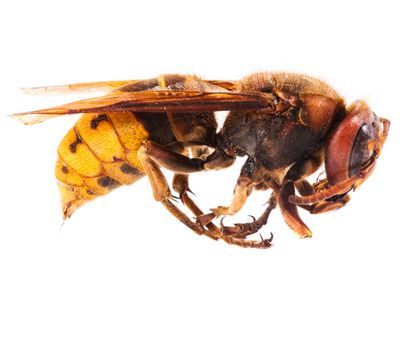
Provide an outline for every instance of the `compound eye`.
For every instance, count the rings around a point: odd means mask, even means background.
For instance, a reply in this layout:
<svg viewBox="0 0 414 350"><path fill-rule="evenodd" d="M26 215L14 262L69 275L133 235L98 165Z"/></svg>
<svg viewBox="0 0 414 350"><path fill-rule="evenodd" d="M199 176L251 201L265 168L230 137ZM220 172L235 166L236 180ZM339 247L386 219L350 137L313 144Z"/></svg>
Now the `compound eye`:
<svg viewBox="0 0 414 350"><path fill-rule="evenodd" d="M379 129L381 124L380 119L373 111L372 113L372 125L374 128L375 129Z"/></svg>
<svg viewBox="0 0 414 350"><path fill-rule="evenodd" d="M381 123L379 119L375 116L367 105L362 101L357 101L349 110L347 115L333 131L331 136L327 144L325 159L325 164L328 181L332 185L339 183L359 174L361 170L365 168L371 160L376 146Z"/></svg>
<svg viewBox="0 0 414 350"><path fill-rule="evenodd" d="M368 163L372 156L374 151L375 141L375 133L373 125L364 124L360 128L355 138L350 157L349 162L349 176L353 176L358 174L363 167ZM376 122L373 120L373 124Z"/></svg>

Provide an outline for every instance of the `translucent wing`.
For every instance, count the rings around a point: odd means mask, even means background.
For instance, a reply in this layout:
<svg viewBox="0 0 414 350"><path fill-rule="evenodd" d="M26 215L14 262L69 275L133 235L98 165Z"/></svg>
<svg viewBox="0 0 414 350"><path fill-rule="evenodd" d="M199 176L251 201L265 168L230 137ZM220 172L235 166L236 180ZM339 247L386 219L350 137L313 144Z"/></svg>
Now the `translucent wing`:
<svg viewBox="0 0 414 350"><path fill-rule="evenodd" d="M151 89L160 83L158 78L153 79L139 80L126 80L104 81L95 82L77 83L70 84L49 86L29 87L28 88L24 87L20 89L23 93L30 95L51 95L60 94L81 93L85 93L101 91L108 91L116 89L123 89L133 91ZM201 80L198 78L192 76L174 75L167 75L169 76L176 76L185 79L187 85L192 82L194 82L198 85L202 85L209 87L221 88L233 91L238 89L235 81L223 80Z"/></svg>
<svg viewBox="0 0 414 350"><path fill-rule="evenodd" d="M237 82L233 81L223 80L206 80L206 82L213 85L218 86L227 90L233 91L237 90Z"/></svg>
<svg viewBox="0 0 414 350"><path fill-rule="evenodd" d="M139 82L138 80L121 80L117 81L92 82L50 86L44 86L25 88L19 89L24 93L30 95L42 95L63 94L83 92L110 91L126 85L135 84Z"/></svg>
<svg viewBox="0 0 414 350"><path fill-rule="evenodd" d="M12 116L27 124L34 124L61 115L81 113L97 113L131 111L136 112L193 112L216 111L239 110L263 110L272 109L274 97L270 94L257 92L223 91L174 90L168 89L161 90L150 90L127 92L116 90L109 94L101 97L86 99L50 108L15 114Z"/></svg>

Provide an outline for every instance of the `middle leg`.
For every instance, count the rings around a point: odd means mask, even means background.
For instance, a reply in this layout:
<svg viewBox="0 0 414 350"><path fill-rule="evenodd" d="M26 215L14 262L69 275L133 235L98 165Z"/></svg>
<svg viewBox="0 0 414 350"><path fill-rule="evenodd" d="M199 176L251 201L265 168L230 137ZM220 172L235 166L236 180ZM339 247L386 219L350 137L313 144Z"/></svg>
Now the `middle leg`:
<svg viewBox="0 0 414 350"><path fill-rule="evenodd" d="M232 200L229 206L220 206L211 209L211 212L198 217L197 219L200 223L204 225L209 222L221 216L233 215L239 212L246 202L247 198L251 193L253 189L253 176L255 167L254 166L254 161L252 158L248 158L246 162L242 168L235 187Z"/></svg>
<svg viewBox="0 0 414 350"><path fill-rule="evenodd" d="M272 211L276 208L277 204L277 192L273 192L268 202L265 210L262 214L257 221L253 216L253 222L249 223L236 223L233 227L225 226L223 225L223 221L224 217L222 218L220 223L221 225L221 232L226 235L231 235L238 238L246 237L259 231L263 226L267 224L268 219Z"/></svg>
<svg viewBox="0 0 414 350"><path fill-rule="evenodd" d="M267 239L263 239L262 236L260 241L244 239L249 235L260 229L267 221L268 216L275 206L273 207L274 202L270 203L264 214L256 221L245 226L241 226L244 224L239 224L240 228L234 233L225 231L226 227L222 227L221 231L212 221L205 224L205 225L209 232L217 239L221 239L229 244L236 245L243 247L258 248L266 248L271 246L273 235ZM190 209L193 214L199 217L205 215L188 195L189 190L188 183L188 174L175 174L173 181L173 188L179 194L180 198L185 206ZM242 233L246 231L246 235Z"/></svg>
<svg viewBox="0 0 414 350"><path fill-rule="evenodd" d="M256 181L256 168L254 158L248 158L242 169L236 184L232 200L229 206L221 206L211 209L211 212L197 217L198 222L203 225L204 225L221 216L233 215L239 212L246 202L253 189L259 184L259 189L267 188L268 186L261 182ZM273 191L271 196L268 202L268 206L257 221L253 216L253 222L247 223L236 223L233 227L223 226L223 218L221 221L221 231L224 235L239 238L244 238L259 231L267 222L271 212L277 207L277 192Z"/></svg>

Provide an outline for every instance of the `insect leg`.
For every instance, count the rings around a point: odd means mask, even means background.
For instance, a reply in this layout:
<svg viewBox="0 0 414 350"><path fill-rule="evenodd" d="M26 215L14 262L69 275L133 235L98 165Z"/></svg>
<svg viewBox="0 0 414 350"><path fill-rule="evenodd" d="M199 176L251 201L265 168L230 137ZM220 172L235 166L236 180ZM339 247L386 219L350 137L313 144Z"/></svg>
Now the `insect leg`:
<svg viewBox="0 0 414 350"><path fill-rule="evenodd" d="M297 209L297 205L289 201L289 197L294 196L295 192L295 182L311 174L318 169L322 161L320 152L315 154L307 158L300 162L295 163L286 174L282 187L278 193L278 200L283 218L289 227L302 238L311 237L312 233L311 231L301 219Z"/></svg>
<svg viewBox="0 0 414 350"><path fill-rule="evenodd" d="M182 177L182 175L194 172L198 172L207 169L217 169L229 166L234 162L234 159L216 151L205 159L199 158L191 158L176 152L172 151L166 147L151 141L146 141L141 148L145 149L147 156L151 158L153 162L170 170L180 174L181 178L177 176L175 185L184 204L188 206L193 212L198 212L198 221L202 226L206 226L216 217L223 215L230 215L239 211L244 204L247 197L252 191L252 181L246 176L241 175L235 190L235 195L232 204L228 207L219 207L212 210L212 213L207 214L203 214L189 197L186 193L188 190L188 178Z"/></svg>
<svg viewBox="0 0 414 350"><path fill-rule="evenodd" d="M214 237L219 238L229 244L240 246L246 248L265 248L270 247L273 236L267 239L263 239L260 241L244 239L246 236L255 232L260 229L267 222L267 218L271 212L270 203L265 212L256 222L257 222L254 227L256 231L245 234L241 231L239 231L235 234L223 232L217 228L217 226L210 222L205 225L209 231ZM180 195L180 197L184 204L186 206L191 210L194 215L202 217L203 213L194 202L187 194L188 188L188 175L184 174L174 174L173 187ZM253 224L248 224L250 229L253 230Z"/></svg>
<svg viewBox="0 0 414 350"><path fill-rule="evenodd" d="M252 180L248 177L241 174L238 179L236 186L234 190L233 198L229 206L220 206L211 209L211 213L205 214L197 217L197 221L204 225L216 218L221 217L219 216L233 215L240 211L244 205L248 197L251 193L253 189L253 184Z"/></svg>
<svg viewBox="0 0 414 350"><path fill-rule="evenodd" d="M189 196L187 192L194 193L190 190L188 181L190 175L186 174L176 173L174 175L172 187L178 193L181 200L186 207L189 208L194 215L199 216L204 215L203 213L191 198ZM194 146L189 148L191 148L192 155L197 158L205 159L209 154L208 149L204 147ZM220 232L216 226L210 222L206 224L207 228L217 234Z"/></svg>
<svg viewBox="0 0 414 350"><path fill-rule="evenodd" d="M323 200L319 202L309 205L300 205L300 207L308 211L312 214L317 214L326 212L338 209L344 206L348 201L349 203L350 197L348 193L343 195L339 195L331 198L327 200ZM307 180L296 181L295 186L301 196L309 196L315 194L315 185L311 185Z"/></svg>
<svg viewBox="0 0 414 350"><path fill-rule="evenodd" d="M358 175L355 175L329 187L321 189L313 194L306 196L300 197L293 194L291 196L289 199L290 202L297 205L309 205L320 202L325 201L334 201L338 198L340 198L347 194L351 190L356 188L367 178L368 178L374 169L376 163L376 159L377 158L373 157L370 163L366 167L362 169Z"/></svg>
<svg viewBox="0 0 414 350"><path fill-rule="evenodd" d="M312 233L306 225L301 219L298 212L296 205L289 202L288 198L295 193L295 189L293 181L286 181L279 193L278 200L283 218L289 227L302 238L312 237Z"/></svg>
<svg viewBox="0 0 414 350"><path fill-rule="evenodd" d="M215 208L211 209L210 213L200 216L196 219L201 223L205 225L205 224L220 216L233 215L240 211L240 210L244 205L248 197L251 193L254 187L255 183L254 179L255 177L255 172L256 168L254 158L248 158L241 170L236 186L234 190L233 198L229 206L219 206ZM243 227L248 230L248 225ZM224 231L226 229L223 227ZM230 230L232 228L227 228Z"/></svg>
<svg viewBox="0 0 414 350"><path fill-rule="evenodd" d="M195 232L199 234L205 234L206 232L200 225L192 221L171 202L171 193L167 181L165 177L162 173L158 165L149 157L145 146L142 146L138 151L138 157L143 167L145 172L149 179L153 192L154 199L161 202L168 211L172 214L180 221ZM207 236L211 235L207 232Z"/></svg>
<svg viewBox="0 0 414 350"><path fill-rule="evenodd" d="M166 180L160 169L158 164L171 164L171 159L180 160L184 160L182 168L188 170L191 159L180 154L165 150L171 157L166 160L154 157L154 151L150 156L147 145L151 143L147 140L138 151L138 157L141 162L145 172L149 178L155 199L163 204L166 208L171 213L179 220L195 232L199 234L203 234L213 239L221 239L229 244L252 248L268 248L271 244L271 239L262 239L261 241L249 240L242 238L229 237L224 235L218 230L214 224L206 226L209 230L204 230L202 225L193 222L170 201L171 194ZM185 204L197 215L202 212L189 197L185 194ZM176 169L180 169L178 164L173 164ZM159 151L164 149L158 148Z"/></svg>
<svg viewBox="0 0 414 350"><path fill-rule="evenodd" d="M276 208L277 204L277 192L273 192L268 202L268 204L265 210L262 214L257 220L253 218L253 222L249 223L235 223L233 227L223 226L223 218L221 221L221 232L226 235L231 235L234 237L239 238L246 237L257 232L265 225L266 225L271 212Z"/></svg>
<svg viewBox="0 0 414 350"><path fill-rule="evenodd" d="M203 215L202 211L194 202L188 195L188 192L192 192L191 191L188 186L188 174L183 174L175 173L173 180L173 189L179 194L180 198L183 203L194 215L198 216ZM221 234L218 228L211 222L205 225L210 233L214 236L218 238Z"/></svg>
<svg viewBox="0 0 414 350"><path fill-rule="evenodd" d="M217 170L231 166L236 159L227 155L224 152L216 151L211 154L204 159L200 158L190 158L180 153L175 152L165 146L156 143L152 141L145 141L143 145L146 149L147 154L159 165L169 170L179 173L185 174L207 170Z"/></svg>

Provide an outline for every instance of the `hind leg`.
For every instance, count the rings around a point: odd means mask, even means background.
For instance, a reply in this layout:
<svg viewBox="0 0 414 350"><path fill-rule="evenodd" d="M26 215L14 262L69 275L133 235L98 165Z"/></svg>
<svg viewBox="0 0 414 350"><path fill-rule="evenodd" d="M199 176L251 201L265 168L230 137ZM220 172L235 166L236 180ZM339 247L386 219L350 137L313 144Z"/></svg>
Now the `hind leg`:
<svg viewBox="0 0 414 350"><path fill-rule="evenodd" d="M148 156L147 152L146 147L142 146L138 151L138 157L143 167L145 172L149 179L153 193L154 199L162 203L166 209L180 221L192 230L198 234L205 234L205 231L202 226L198 224L193 222L181 211L171 202L171 192L166 179L162 173L158 165Z"/></svg>
<svg viewBox="0 0 414 350"><path fill-rule="evenodd" d="M204 234L213 239L222 239L227 243L243 247L260 248L265 248L270 246L270 240L253 241L242 238L228 237L224 235L216 228L214 224L206 226L209 230L205 230L201 224L193 222L171 202L171 192L165 177L160 170L159 164L166 165L166 167L174 171L181 172L193 172L203 168L199 166L205 161L198 158L192 159L169 150L163 146L148 141L143 143L138 152L138 157L150 182L155 200L160 201L168 211L188 227L198 234ZM176 189L182 188L180 196L184 198L184 202L195 215L199 215L203 214L196 204L187 196L188 186L188 176L180 177L177 176L175 183Z"/></svg>
<svg viewBox="0 0 414 350"><path fill-rule="evenodd" d="M192 193L190 189L189 190L188 179L189 175L176 173L174 176L172 185L174 190L178 193L180 198L182 202L194 215L198 216L203 215L202 211L189 196L188 192ZM210 222L205 225L208 231L217 239L220 235L218 228L214 224Z"/></svg>

